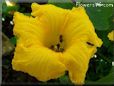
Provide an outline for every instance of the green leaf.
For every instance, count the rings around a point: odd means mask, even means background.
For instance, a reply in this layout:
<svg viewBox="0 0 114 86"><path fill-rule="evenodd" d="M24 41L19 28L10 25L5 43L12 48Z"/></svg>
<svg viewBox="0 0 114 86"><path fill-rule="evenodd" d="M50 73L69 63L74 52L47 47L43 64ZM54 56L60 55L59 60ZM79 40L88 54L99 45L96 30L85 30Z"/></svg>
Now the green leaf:
<svg viewBox="0 0 114 86"><path fill-rule="evenodd" d="M15 36L11 38L10 41L13 45L16 45L17 38Z"/></svg>
<svg viewBox="0 0 114 86"><path fill-rule="evenodd" d="M31 13L23 13L27 16L31 16Z"/></svg>
<svg viewBox="0 0 114 86"><path fill-rule="evenodd" d="M70 0L49 0L48 3L55 5L62 8L69 9L70 9L76 5Z"/></svg>
<svg viewBox="0 0 114 86"><path fill-rule="evenodd" d="M109 32L110 31L103 31L99 30L101 31L98 30L96 31L98 36L102 39L103 43L104 46L109 47L110 45L110 41L107 36Z"/></svg>
<svg viewBox="0 0 114 86"><path fill-rule="evenodd" d="M109 2L114 2L114 0L81 0L84 2L92 2L90 3L97 2L106 2L104 3Z"/></svg>
<svg viewBox="0 0 114 86"><path fill-rule="evenodd" d="M90 18L90 19L95 27L95 29L100 30L108 30L110 26L110 20L111 22L110 18L112 15L114 8L110 7L89 7L87 8L86 6L86 10Z"/></svg>
<svg viewBox="0 0 114 86"><path fill-rule="evenodd" d="M112 67L111 71L108 75L101 79L96 82L99 82L102 83L100 82L105 83L114 83L114 67Z"/></svg>
<svg viewBox="0 0 114 86"><path fill-rule="evenodd" d="M69 3L70 2L71 4L72 0L48 0L48 3Z"/></svg>
<svg viewBox="0 0 114 86"><path fill-rule="evenodd" d="M11 12L13 12L18 10L19 9L19 5L17 4L13 6L7 6L5 2L3 2L2 5L2 14L5 14L3 15L4 19L6 16L11 17L10 11Z"/></svg>
<svg viewBox="0 0 114 86"><path fill-rule="evenodd" d="M4 4L2 8L5 8L1 11L4 13L8 13L10 11L17 11L19 7L17 6L19 5L12 6L8 6L8 7L5 5Z"/></svg>
<svg viewBox="0 0 114 86"><path fill-rule="evenodd" d="M86 79L85 83L86 85L90 84L94 85L92 84L96 85L94 84L114 84L114 68L113 66L109 74L106 76L102 78L97 81L87 81ZM105 70L104 69L104 71L105 71Z"/></svg>
<svg viewBox="0 0 114 86"><path fill-rule="evenodd" d="M68 75L64 75L59 78L61 84L62 83L71 83L70 79L69 79Z"/></svg>

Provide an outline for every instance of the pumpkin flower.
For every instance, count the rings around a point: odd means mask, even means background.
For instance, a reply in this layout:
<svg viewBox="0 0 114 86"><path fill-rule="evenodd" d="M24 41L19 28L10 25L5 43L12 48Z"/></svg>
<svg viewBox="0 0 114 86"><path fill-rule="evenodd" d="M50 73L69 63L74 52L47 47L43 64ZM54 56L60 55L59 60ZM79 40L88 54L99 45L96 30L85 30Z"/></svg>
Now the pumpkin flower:
<svg viewBox="0 0 114 86"><path fill-rule="evenodd" d="M113 31L109 33L108 36L109 40L114 41L114 30L111 30Z"/></svg>
<svg viewBox="0 0 114 86"><path fill-rule="evenodd" d="M50 4L40 5L36 3L33 3L31 7L32 7L32 11L31 16L27 16L21 13L17 12L15 12L14 17L14 35L18 37L16 48L14 53L14 57L12 61L12 66L14 70L18 71L22 71L36 78L41 81L47 81L47 80L59 78L60 76L64 75L66 71L68 71L69 77L72 82L76 84L83 84L86 76L86 73L88 69L88 65L89 61L96 51L98 46L99 48L102 44L102 41L98 37L90 20L84 8L82 7L72 8L72 10L68 9L64 9Z"/></svg>

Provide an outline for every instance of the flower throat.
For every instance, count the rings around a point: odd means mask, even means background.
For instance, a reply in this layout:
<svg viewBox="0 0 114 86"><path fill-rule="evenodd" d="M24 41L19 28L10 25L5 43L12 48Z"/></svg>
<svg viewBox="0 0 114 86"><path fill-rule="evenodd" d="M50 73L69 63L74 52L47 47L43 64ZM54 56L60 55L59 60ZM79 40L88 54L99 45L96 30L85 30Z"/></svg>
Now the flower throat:
<svg viewBox="0 0 114 86"><path fill-rule="evenodd" d="M63 52L64 50L63 45L62 47L63 40L63 36L61 34L59 37L59 42L55 45L51 45L50 48L51 49L57 52Z"/></svg>

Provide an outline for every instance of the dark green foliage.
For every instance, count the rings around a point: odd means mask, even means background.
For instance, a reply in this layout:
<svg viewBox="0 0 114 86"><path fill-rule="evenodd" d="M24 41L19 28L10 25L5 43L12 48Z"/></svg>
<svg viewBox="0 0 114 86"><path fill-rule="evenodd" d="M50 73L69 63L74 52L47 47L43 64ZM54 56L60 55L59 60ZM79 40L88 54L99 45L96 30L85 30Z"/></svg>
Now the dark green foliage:
<svg viewBox="0 0 114 86"><path fill-rule="evenodd" d="M87 7L86 9L89 16L94 26L95 26L96 30L105 30L105 31L109 29L110 25L110 16L111 18L113 11L114 13L114 8L112 7Z"/></svg>

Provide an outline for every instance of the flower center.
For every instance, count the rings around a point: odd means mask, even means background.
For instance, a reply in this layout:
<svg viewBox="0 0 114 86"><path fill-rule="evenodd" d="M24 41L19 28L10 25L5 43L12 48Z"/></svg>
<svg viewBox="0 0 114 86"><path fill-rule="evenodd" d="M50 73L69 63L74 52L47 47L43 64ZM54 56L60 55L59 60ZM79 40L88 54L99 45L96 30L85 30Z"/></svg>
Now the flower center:
<svg viewBox="0 0 114 86"><path fill-rule="evenodd" d="M51 47L49 48L57 52L63 52L64 51L63 42L63 36L61 34L59 37L59 42L57 44L49 46Z"/></svg>

